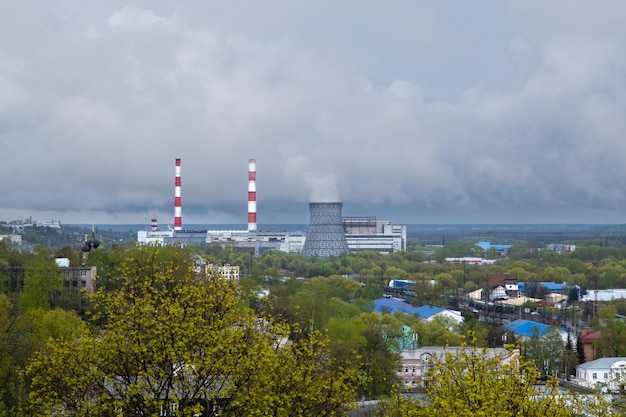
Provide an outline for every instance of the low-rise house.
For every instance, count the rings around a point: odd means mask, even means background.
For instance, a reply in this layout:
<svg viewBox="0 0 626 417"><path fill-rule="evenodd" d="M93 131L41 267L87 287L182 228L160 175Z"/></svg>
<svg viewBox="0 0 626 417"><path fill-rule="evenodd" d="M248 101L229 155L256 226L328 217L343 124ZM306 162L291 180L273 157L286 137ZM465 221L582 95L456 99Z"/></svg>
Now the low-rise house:
<svg viewBox="0 0 626 417"><path fill-rule="evenodd" d="M580 341L583 347L583 351L586 359L591 360L597 359L596 350L596 345L602 342L602 336L601 331L592 331L587 327L582 327L580 335Z"/></svg>
<svg viewBox="0 0 626 417"><path fill-rule="evenodd" d="M425 377L428 373L428 368L444 357L449 352L456 356L462 349L473 349L469 347L452 347L432 346L413 349L405 349L400 352L400 360L397 375L403 390L414 390L423 386ZM515 349L511 351L504 348L490 348L484 350L486 357L499 357L502 365L510 363L518 359L520 354L519 350ZM483 350L478 351L483 352Z"/></svg>
<svg viewBox="0 0 626 417"><path fill-rule="evenodd" d="M536 335L540 337L547 333L552 328L557 328L564 343L566 343L568 338L568 333L560 327L548 325L528 320L519 319L505 325L505 330L514 334L519 339L523 340L528 339Z"/></svg>
<svg viewBox="0 0 626 417"><path fill-rule="evenodd" d="M602 358L581 364L577 366L576 377L573 382L585 387L592 388L596 388L612 392L623 391L626 385L626 357L609 357L607 358Z"/></svg>
<svg viewBox="0 0 626 417"><path fill-rule="evenodd" d="M488 286L492 289L498 287L502 287L506 293L508 297L514 298L519 296L518 278L516 274L495 273L491 273L487 275L488 282Z"/></svg>
<svg viewBox="0 0 626 417"><path fill-rule="evenodd" d="M414 307L400 300L389 298L381 298L374 301L374 309L378 312L390 312L388 313L401 312L407 314L413 314L419 316L422 320L429 321L440 319L447 323L454 325L462 323L464 319L459 311L444 309L446 308L429 305L425 305L418 307Z"/></svg>

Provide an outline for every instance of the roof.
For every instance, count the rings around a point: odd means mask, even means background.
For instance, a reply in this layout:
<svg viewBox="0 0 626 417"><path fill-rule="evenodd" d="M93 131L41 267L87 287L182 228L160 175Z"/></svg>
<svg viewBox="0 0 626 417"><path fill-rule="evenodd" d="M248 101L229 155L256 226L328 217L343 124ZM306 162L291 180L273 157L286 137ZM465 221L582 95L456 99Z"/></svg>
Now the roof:
<svg viewBox="0 0 626 417"><path fill-rule="evenodd" d="M586 362L577 366L577 369L608 369L612 368L615 363L621 361L626 361L626 357L608 357L604 358L600 358L589 362Z"/></svg>
<svg viewBox="0 0 626 417"><path fill-rule="evenodd" d="M526 282L519 282L519 287L521 291L525 292L526 288L528 284L535 284L540 285L546 288L548 292L555 293L562 293L563 291L573 287L564 282L563 283L549 282L538 282L534 283Z"/></svg>
<svg viewBox="0 0 626 417"><path fill-rule="evenodd" d="M494 245L489 242L477 242L476 245L481 247L482 249L486 251L493 247L497 250L499 251L506 250L510 249L513 246L511 245L498 244Z"/></svg>
<svg viewBox="0 0 626 417"><path fill-rule="evenodd" d="M398 312L416 314L417 308L412 306L411 305L399 300L391 298L380 298L374 301L374 311L381 312L386 309L391 313Z"/></svg>
<svg viewBox="0 0 626 417"><path fill-rule="evenodd" d="M539 336L544 335L552 326L547 325L527 320L519 319L505 325L505 329L518 335L528 337L532 337L535 333Z"/></svg>
<svg viewBox="0 0 626 417"><path fill-rule="evenodd" d="M445 308L428 305L424 305L419 307L414 307L402 301L391 298L380 298L374 301L374 310L378 312L385 310L389 311L390 313L399 312L418 315L421 318L427 319L446 310Z"/></svg>
<svg viewBox="0 0 626 417"><path fill-rule="evenodd" d="M581 343L586 344L591 344L596 340L601 339L602 337L601 331L595 331L580 337L581 341Z"/></svg>
<svg viewBox="0 0 626 417"><path fill-rule="evenodd" d="M510 298L507 300L501 300L498 302L505 304L517 306L521 306L528 302L533 303L535 303L542 300L540 299L532 298L524 296L515 298Z"/></svg>
<svg viewBox="0 0 626 417"><path fill-rule="evenodd" d="M422 318L423 318L427 319L435 315L444 311L446 310L442 307L438 307L429 305L422 305L424 306L417 307L415 313L416 314L417 314Z"/></svg>

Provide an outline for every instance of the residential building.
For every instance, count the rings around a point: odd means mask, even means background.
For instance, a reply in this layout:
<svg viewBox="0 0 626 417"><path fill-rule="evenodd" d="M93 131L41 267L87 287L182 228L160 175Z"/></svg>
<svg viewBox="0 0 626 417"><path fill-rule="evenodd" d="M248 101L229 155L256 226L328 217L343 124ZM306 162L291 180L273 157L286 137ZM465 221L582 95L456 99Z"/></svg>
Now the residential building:
<svg viewBox="0 0 626 417"><path fill-rule="evenodd" d="M84 291L88 293L94 293L96 289L97 267L93 266L70 266L68 258L60 258L55 260L58 270L62 276L63 288ZM24 281L26 273L26 269L22 267L11 267L7 272L5 276L4 287L4 291L8 293L15 292L21 292L24 288Z"/></svg>
<svg viewBox="0 0 626 417"><path fill-rule="evenodd" d="M238 265L231 265L229 264L219 265L208 263L200 256L195 256L193 264L194 272L199 276L212 276L219 275L226 280L238 282L240 277L240 269Z"/></svg>
<svg viewBox="0 0 626 417"><path fill-rule="evenodd" d="M506 331L514 333L516 337L523 340L528 339L536 335L540 337L546 334L550 329L555 328L558 330L564 343L566 343L568 338L568 334L566 331L559 327L536 322L522 319L518 319L505 325L504 327Z"/></svg>
<svg viewBox="0 0 626 417"><path fill-rule="evenodd" d="M452 327L465 321L460 312L461 311L450 310L440 307L428 305L424 305L419 307L414 307L400 300L392 298L380 298L374 301L374 309L378 312L385 312L393 313L398 311L403 313L416 315L421 319L427 321L431 321L438 318L449 324Z"/></svg>
<svg viewBox="0 0 626 417"><path fill-rule="evenodd" d="M574 382L582 386L590 388L599 388L603 390L607 390L613 392L623 390L626 384L626 357L609 357L598 359L578 365L576 375Z"/></svg>
<svg viewBox="0 0 626 417"><path fill-rule="evenodd" d="M518 278L517 274L495 273L487 273L488 285L490 289L498 287L502 287L506 293L507 296L511 298L515 298L519 296Z"/></svg>
<svg viewBox="0 0 626 417"><path fill-rule="evenodd" d="M583 350L586 360L593 360L597 359L595 347L597 343L601 343L602 337L601 331L591 331L588 327L584 327L581 329L580 338L581 343L583 346Z"/></svg>
<svg viewBox="0 0 626 417"><path fill-rule="evenodd" d="M472 349L467 347L453 347L431 346L412 349L405 349L400 352L400 361L397 373L402 389L410 391L422 387L430 366L443 359L447 353L456 355L464 349ZM520 352L516 349L510 351L504 348L490 348L484 350L486 357L499 357L502 365L511 363L519 358Z"/></svg>

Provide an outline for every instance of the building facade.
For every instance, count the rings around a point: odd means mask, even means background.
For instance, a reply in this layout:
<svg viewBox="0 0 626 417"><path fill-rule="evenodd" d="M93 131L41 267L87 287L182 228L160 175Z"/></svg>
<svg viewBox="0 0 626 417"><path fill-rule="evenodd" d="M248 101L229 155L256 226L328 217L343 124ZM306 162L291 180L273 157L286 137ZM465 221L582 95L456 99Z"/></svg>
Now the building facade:
<svg viewBox="0 0 626 417"><path fill-rule="evenodd" d="M388 253L400 251L406 251L406 225L395 224L391 221L380 221L373 217L343 217L342 221L349 252L359 252L369 250L382 253Z"/></svg>

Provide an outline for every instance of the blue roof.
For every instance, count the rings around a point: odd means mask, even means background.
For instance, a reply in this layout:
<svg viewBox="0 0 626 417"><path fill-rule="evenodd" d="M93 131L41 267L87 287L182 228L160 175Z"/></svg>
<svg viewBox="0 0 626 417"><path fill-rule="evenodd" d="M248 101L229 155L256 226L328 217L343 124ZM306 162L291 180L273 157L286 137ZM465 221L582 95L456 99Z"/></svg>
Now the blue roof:
<svg viewBox="0 0 626 417"><path fill-rule="evenodd" d="M391 313L397 312L398 311L407 314L414 314L419 316L419 317L427 319L445 310L444 308L429 305L425 305L418 307L414 307L402 301L389 298L380 298L374 301L374 311L381 312L385 309Z"/></svg>
<svg viewBox="0 0 626 417"><path fill-rule="evenodd" d="M544 287L550 292L560 293L572 287L566 283L546 282L539 282L535 283ZM519 282L519 287L520 291L525 292L525 286L529 284L528 282Z"/></svg>
<svg viewBox="0 0 626 417"><path fill-rule="evenodd" d="M422 305L424 306L417 307L415 313L419 315L422 318L426 318L426 319L439 313L445 310L444 308L440 307L433 306L427 305Z"/></svg>
<svg viewBox="0 0 626 417"><path fill-rule="evenodd" d="M476 245L479 246L485 251L489 250L492 247L499 251L511 249L512 245L506 245L500 244L492 245L490 242L486 241L488 242L482 241L484 242L477 242Z"/></svg>
<svg viewBox="0 0 626 417"><path fill-rule="evenodd" d="M374 301L374 311L381 312L385 309L392 313L399 311L399 312L406 313L417 314L415 311L417 308L399 300L388 298L380 298Z"/></svg>
<svg viewBox="0 0 626 417"><path fill-rule="evenodd" d="M551 326L544 324L536 322L520 319L518 319L504 326L506 330L512 332L517 335L528 337L532 337L535 333L539 336L543 335L549 330Z"/></svg>

